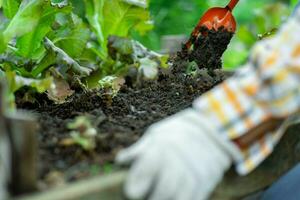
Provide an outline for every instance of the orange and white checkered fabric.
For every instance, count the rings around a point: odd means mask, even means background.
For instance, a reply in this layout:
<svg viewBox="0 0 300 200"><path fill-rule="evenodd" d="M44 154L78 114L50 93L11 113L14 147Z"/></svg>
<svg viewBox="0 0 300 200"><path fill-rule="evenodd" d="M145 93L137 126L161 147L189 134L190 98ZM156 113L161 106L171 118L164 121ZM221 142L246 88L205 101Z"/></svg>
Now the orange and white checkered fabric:
<svg viewBox="0 0 300 200"><path fill-rule="evenodd" d="M242 136L255 127L272 118L284 118L288 120L277 131L265 133L263 137L254 143L247 149L241 149L242 158L235 161L237 172L242 175L249 173L259 165L272 151L281 138L287 125L298 118L295 117L300 108L300 8L295 15L289 19L276 35L271 38L266 39L258 43L253 49L248 63L242 68L232 77L202 96L194 102L194 107L208 118L217 129L220 136L227 140L233 140Z"/></svg>

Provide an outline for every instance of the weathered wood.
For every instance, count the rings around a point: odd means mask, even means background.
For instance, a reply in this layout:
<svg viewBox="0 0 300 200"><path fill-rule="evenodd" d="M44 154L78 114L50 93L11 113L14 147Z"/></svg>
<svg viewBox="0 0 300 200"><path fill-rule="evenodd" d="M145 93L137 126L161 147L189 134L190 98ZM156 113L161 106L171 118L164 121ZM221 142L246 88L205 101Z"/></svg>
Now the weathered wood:
<svg viewBox="0 0 300 200"><path fill-rule="evenodd" d="M27 113L17 112L18 113L6 114L6 118L7 118L12 148L12 178L11 189L14 194L20 194L36 190L37 182L37 124L33 117Z"/></svg>
<svg viewBox="0 0 300 200"><path fill-rule="evenodd" d="M10 161L10 146L8 138L8 134L7 132L4 114L4 104L3 100L4 90L4 86L0 80L0 199L6 199L8 194L7 190L7 186L9 177Z"/></svg>
<svg viewBox="0 0 300 200"><path fill-rule="evenodd" d="M62 187L49 190L42 193L32 194L34 195L16 198L13 200L96 200L100 199L107 200L118 200L122 199L122 184L125 179L127 172L122 171L109 175L99 176L91 178L87 180L78 181L78 182L67 185Z"/></svg>

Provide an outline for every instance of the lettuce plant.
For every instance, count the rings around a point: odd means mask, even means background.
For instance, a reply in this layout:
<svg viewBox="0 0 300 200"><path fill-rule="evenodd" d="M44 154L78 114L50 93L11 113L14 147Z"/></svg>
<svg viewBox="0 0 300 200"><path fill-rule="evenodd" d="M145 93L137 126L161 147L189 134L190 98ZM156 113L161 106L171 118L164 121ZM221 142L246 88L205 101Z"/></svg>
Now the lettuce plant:
<svg viewBox="0 0 300 200"><path fill-rule="evenodd" d="M75 14L78 1L58 0L0 0L0 6L3 16L0 20L0 77L7 79L11 97L19 89L26 86L37 92L47 92L51 100L59 99L58 103L62 103L70 95L70 91L59 87L70 88L68 84L72 83L72 87L83 87L84 89L102 87L101 82L106 76L116 76L121 77L126 75L128 68L132 65L137 68L142 66L144 71L149 71L147 67L152 69L166 62L166 57L147 50L143 47L143 53L136 48L136 42L130 39L130 35L133 30L141 34L145 33L153 27L148 9L148 0L84 0L81 4L83 12L79 15ZM110 46L109 39L114 36L113 46ZM129 61L120 59L125 55L132 60ZM54 94L60 94L57 99ZM68 91L65 95L62 91ZM113 47L117 51L112 51Z"/></svg>

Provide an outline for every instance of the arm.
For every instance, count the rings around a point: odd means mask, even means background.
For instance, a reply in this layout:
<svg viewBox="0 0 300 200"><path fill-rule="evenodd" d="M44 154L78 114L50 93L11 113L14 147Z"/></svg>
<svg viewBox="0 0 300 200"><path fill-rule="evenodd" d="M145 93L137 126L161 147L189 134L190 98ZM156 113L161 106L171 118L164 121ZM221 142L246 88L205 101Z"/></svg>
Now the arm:
<svg viewBox="0 0 300 200"><path fill-rule="evenodd" d="M294 115L299 111L300 105L299 97L300 93L300 39L298 36L300 29L300 16L299 9L280 30L274 37L259 42L253 49L248 63L232 77L219 86L196 101L194 107L200 112L204 112L209 119L214 121L217 127L219 135L228 139L239 145L244 158L235 162L237 170L240 174L247 174L263 161L272 151L284 132L284 128L278 129L278 126L290 116ZM285 126L289 121L282 124ZM257 152L251 154L248 152Z"/></svg>

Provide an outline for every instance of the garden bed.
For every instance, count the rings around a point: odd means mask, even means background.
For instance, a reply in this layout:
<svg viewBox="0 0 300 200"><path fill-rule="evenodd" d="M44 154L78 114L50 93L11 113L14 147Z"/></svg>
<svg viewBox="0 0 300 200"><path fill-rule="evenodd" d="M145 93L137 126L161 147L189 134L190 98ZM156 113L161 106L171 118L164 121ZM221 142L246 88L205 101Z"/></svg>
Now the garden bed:
<svg viewBox="0 0 300 200"><path fill-rule="evenodd" d="M186 108L190 106L194 99L225 79L225 73L219 70L209 73L205 70L200 71L197 75L187 75L183 73L186 63L178 63L173 66L173 71L161 72L157 80L153 81L144 82L138 85L132 86L129 80L122 88L117 95L110 102L102 91L80 92L73 96L65 103L60 105L56 105L42 98L36 104L19 104L20 108L29 110L37 115L40 126L38 139L39 147L39 162L38 166L39 172L39 179L48 186L60 184L63 182L69 182L89 176L108 172L115 168L113 164L114 158L117 151L134 143L143 133L149 125ZM74 118L85 114L97 128L96 149L91 151L86 151L79 146L75 145L66 145L61 142L70 136L70 131L67 126Z"/></svg>
<svg viewBox="0 0 300 200"><path fill-rule="evenodd" d="M290 127L285 135L275 150L275 152L266 160L252 173L246 176L238 176L232 168L225 176L223 180L216 189L211 199L216 200L222 199L223 200L255 200L259 199L259 195L263 191L272 183L292 167L299 162L300 158L299 156L300 136L298 133L300 126L299 124ZM50 200L54 199L59 200L75 200L98 199L114 199L118 200L123 198L122 188L127 172L118 170L107 175L100 175L88 178L61 186L62 187L56 187L40 193L31 194L16 198L13 200Z"/></svg>
<svg viewBox="0 0 300 200"><path fill-rule="evenodd" d="M87 199L96 199L100 196L110 199L122 199L121 188L127 172L120 172L118 167L114 165L114 157L119 150L129 146L140 138L148 126L164 118L191 106L193 100L227 78L229 73L219 70L210 70L204 69L194 71L188 75L186 69L189 62L177 60L170 70L161 70L156 80L136 82L132 81L132 77L126 77L126 82L116 96L111 99L103 90L85 91L78 91L64 103L59 105L54 104L42 95L35 104L17 102L19 107L35 114L38 118L40 127L38 137L39 150L38 155L39 159L38 166L39 189L46 192L20 198L25 200L44 199ZM263 190L299 161L299 153L300 137L298 133L299 124L290 128L272 155L256 170L248 176L241 177L236 174L233 169L227 173L223 181L216 190L212 199L241 199L255 193ZM86 151L79 145L68 145L62 141L70 137L68 126L76 117L86 115L97 129L96 146L94 150Z"/></svg>

